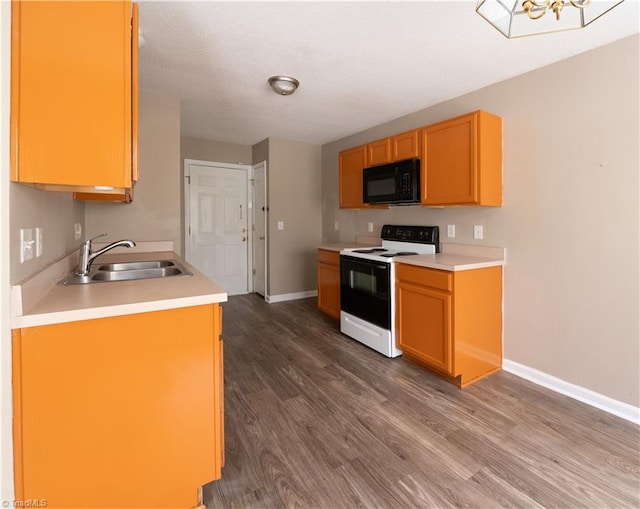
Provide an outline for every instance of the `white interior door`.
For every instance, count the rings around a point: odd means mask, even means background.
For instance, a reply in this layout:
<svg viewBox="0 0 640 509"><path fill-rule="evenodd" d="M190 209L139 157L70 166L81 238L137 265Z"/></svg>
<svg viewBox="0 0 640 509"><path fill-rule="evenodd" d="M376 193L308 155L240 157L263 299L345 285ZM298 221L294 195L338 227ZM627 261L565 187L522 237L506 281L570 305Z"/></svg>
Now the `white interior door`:
<svg viewBox="0 0 640 509"><path fill-rule="evenodd" d="M267 244L267 214L268 216L266 185L266 163L264 161L253 166L253 229L253 287L255 292L265 297L267 296L267 289L266 285L267 277L267 266L266 262Z"/></svg>
<svg viewBox="0 0 640 509"><path fill-rule="evenodd" d="M185 165L186 186L185 193L186 200L185 219L187 223L185 247L187 261L226 290L229 295L246 294L249 290L249 256L248 227L249 221L248 200L249 166L239 165L230 165L186 160Z"/></svg>

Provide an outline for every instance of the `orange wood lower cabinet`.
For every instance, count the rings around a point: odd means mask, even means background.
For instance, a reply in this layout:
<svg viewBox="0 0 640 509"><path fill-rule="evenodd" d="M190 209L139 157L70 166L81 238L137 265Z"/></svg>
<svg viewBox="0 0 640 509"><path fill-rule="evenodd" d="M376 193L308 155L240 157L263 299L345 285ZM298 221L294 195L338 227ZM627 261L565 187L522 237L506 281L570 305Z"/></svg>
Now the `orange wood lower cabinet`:
<svg viewBox="0 0 640 509"><path fill-rule="evenodd" d="M398 263L396 268L397 308L396 319L398 346L406 357L414 360L443 375L458 386L463 387L500 369L502 365L502 267L497 267L451 272L414 266Z"/></svg>
<svg viewBox="0 0 640 509"><path fill-rule="evenodd" d="M330 250L318 249L317 285L318 289L317 304L319 310L336 319L340 319L340 277L339 252Z"/></svg>
<svg viewBox="0 0 640 509"><path fill-rule="evenodd" d="M223 457L222 397L222 343L219 337L220 309L218 304L184 308L13 330L15 496L17 500L46 499L48 508L191 508L199 505L200 486L220 477Z"/></svg>

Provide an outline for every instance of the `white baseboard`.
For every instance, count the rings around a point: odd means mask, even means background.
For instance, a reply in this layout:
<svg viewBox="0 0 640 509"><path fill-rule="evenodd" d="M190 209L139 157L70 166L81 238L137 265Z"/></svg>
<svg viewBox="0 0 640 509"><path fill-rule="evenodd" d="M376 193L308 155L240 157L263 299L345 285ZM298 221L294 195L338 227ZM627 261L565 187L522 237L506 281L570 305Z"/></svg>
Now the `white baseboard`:
<svg viewBox="0 0 640 509"><path fill-rule="evenodd" d="M274 303L295 300L317 296L317 290L312 290L314 291L309 291L293 293L266 296L265 299L267 303Z"/></svg>
<svg viewBox="0 0 640 509"><path fill-rule="evenodd" d="M504 358L502 368L508 372L554 391L590 405L622 418L633 423L640 425L640 408L614 399L585 388L565 381L533 368L518 363Z"/></svg>

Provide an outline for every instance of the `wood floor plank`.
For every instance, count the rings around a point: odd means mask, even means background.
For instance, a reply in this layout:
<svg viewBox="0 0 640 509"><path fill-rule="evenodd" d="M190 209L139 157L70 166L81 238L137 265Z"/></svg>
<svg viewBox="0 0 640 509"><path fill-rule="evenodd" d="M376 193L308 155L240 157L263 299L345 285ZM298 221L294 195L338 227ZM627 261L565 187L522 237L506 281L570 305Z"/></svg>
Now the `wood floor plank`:
<svg viewBox="0 0 640 509"><path fill-rule="evenodd" d="M640 508L640 427L501 371L461 391L441 378L401 358L389 359L341 334L335 321L317 312L315 298L268 305L256 295L234 296L224 306L226 463L221 480L205 485L204 495L207 508L306 508L310 509L506 507L527 508Z"/></svg>

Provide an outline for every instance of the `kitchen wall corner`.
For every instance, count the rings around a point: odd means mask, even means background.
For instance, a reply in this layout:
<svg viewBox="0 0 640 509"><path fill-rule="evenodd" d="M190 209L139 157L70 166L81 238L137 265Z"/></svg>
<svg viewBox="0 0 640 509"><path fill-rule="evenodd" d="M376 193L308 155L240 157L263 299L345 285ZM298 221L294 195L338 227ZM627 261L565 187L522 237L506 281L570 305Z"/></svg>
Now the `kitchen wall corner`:
<svg viewBox="0 0 640 509"><path fill-rule="evenodd" d="M253 146L253 164L267 160L268 226L267 236L268 242L268 269L267 292L270 297L275 298L280 295L299 294L316 290L316 250L322 241L321 146L312 144L275 138L269 138ZM285 230L278 230L277 222L282 222Z"/></svg>
<svg viewBox="0 0 640 509"><path fill-rule="evenodd" d="M112 203L86 203L86 238L101 233L109 233L109 241L125 238L129 238L135 241L155 241L166 240L173 241L176 249L180 251L182 226L180 222L181 215L180 148L180 100L176 97L169 97L146 91L140 91L139 112L139 157L140 179L134 189L134 198L132 204Z"/></svg>

